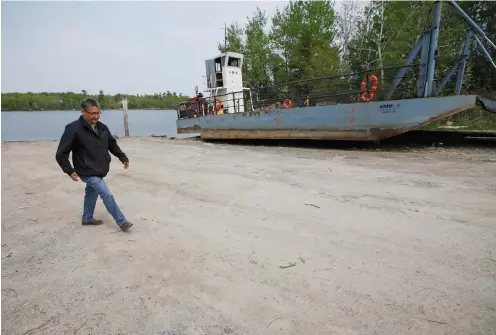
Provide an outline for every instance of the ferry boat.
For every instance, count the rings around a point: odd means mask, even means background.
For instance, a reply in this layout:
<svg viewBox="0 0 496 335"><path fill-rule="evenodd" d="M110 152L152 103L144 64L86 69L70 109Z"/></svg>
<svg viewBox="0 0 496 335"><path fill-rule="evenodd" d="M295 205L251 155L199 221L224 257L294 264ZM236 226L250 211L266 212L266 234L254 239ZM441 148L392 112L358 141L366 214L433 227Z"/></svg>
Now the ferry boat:
<svg viewBox="0 0 496 335"><path fill-rule="evenodd" d="M434 77L441 12L441 1L435 1L432 23L421 35L402 66L386 67L355 73L316 78L266 87L247 88L243 86L242 68L244 56L238 53L226 52L205 61L206 75L206 97L195 88L196 96L178 105L176 126L178 134L190 134L206 139L298 139L376 141L392 137L471 108L479 101L485 109L495 112L495 102L476 95L461 95L465 64L468 59L470 42L475 39L493 65L495 65L477 35L486 39L494 46L480 29L454 1L449 2L468 24L466 40L459 60L440 82L439 88L435 84ZM446 97L440 93L457 70L455 93ZM411 65L418 55L420 59L418 66Z"/></svg>

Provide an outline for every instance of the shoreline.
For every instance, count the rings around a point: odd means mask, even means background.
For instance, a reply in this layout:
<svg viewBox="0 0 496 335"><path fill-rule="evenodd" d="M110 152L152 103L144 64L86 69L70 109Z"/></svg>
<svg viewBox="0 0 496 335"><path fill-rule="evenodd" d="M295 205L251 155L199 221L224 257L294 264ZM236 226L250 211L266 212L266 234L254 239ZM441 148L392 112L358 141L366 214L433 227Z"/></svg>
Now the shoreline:
<svg viewBox="0 0 496 335"><path fill-rule="evenodd" d="M12 112L75 112L75 111L79 112L81 110L77 109L69 109L65 110L2 110L1 112L11 113ZM176 109L170 108L164 108L166 109L158 108L145 108L141 109L137 108L131 108L133 109L128 109L128 111L150 111L154 110L161 111L176 111ZM123 111L123 109L102 109L103 112L108 111Z"/></svg>
<svg viewBox="0 0 496 335"><path fill-rule="evenodd" d="M114 135L114 137L120 141L121 140L129 139L130 140L136 140L155 139L160 140L179 141L196 139L200 138L196 136L186 137L181 137L182 135L157 135L156 133L154 137L153 135L147 136L135 136L123 137L125 136L120 137ZM46 143L59 142L59 139L46 139L44 140L1 140L1 144L16 143Z"/></svg>
<svg viewBox="0 0 496 335"><path fill-rule="evenodd" d="M171 140L188 140L195 139L205 142L238 144L243 145L261 145L274 146L272 145L298 146L305 145L311 147L327 147L330 149L338 147L372 147L377 148L390 146L392 145L424 147L432 145L438 145L450 147L483 147L493 144L496 140L496 130L476 130L454 129L431 129L429 130L414 130L380 141L378 145L371 141L327 140L265 140L261 139L255 140L203 140L200 135L182 134L160 134L153 133L150 135L132 135L128 137L113 135L116 138L120 140L128 138L133 139L144 139L151 138ZM57 141L60 139L42 139L40 140L1 140L2 143L17 143L50 142Z"/></svg>

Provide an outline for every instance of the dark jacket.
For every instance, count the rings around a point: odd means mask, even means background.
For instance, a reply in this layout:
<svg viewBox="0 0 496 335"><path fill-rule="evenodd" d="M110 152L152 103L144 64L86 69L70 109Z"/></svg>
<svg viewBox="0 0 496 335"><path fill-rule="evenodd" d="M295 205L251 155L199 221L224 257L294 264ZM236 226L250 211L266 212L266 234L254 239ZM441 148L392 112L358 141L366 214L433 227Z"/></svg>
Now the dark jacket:
<svg viewBox="0 0 496 335"><path fill-rule="evenodd" d="M79 119L67 125L59 143L56 155L56 160L64 172L70 175L75 171L79 176L97 176L102 178L106 176L109 171L111 159L109 151L118 158L123 163L129 161L127 157L121 150L116 141L112 136L108 127L101 122L97 122L96 127L98 131L98 136L93 130L88 122L81 115ZM69 161L69 154L72 150L72 158L74 170Z"/></svg>

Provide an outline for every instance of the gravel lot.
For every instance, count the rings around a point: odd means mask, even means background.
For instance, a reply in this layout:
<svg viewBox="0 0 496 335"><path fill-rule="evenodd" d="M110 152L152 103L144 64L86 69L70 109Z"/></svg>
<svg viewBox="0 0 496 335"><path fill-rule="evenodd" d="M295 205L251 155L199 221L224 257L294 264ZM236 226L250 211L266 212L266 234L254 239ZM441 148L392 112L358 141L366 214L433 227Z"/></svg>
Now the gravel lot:
<svg viewBox="0 0 496 335"><path fill-rule="evenodd" d="M84 185L63 174L54 159L57 142L2 143L2 334L408 334L494 334L496 330L496 150L429 148L391 151L318 149L217 144L198 141L148 138L131 138L118 141L131 160L130 169L125 171L115 157L107 181L125 215L135 224L127 234L119 230L99 199L96 215L106 223L97 227L80 226Z"/></svg>

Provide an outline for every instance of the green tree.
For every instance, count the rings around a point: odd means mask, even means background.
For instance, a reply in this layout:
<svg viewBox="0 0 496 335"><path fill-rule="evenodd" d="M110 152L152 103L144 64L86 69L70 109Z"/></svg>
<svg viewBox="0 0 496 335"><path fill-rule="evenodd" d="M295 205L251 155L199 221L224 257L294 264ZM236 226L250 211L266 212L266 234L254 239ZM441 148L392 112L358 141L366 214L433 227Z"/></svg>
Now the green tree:
<svg viewBox="0 0 496 335"><path fill-rule="evenodd" d="M429 14L433 3L416 1L372 1L365 7L362 17L357 21L356 33L349 42L347 55L345 61L349 68L350 72L358 74L349 78L350 87L358 88L367 70L371 70L379 79L379 90L376 94L378 100L385 86L390 84L398 69L382 69L386 67L402 65L426 26L430 21ZM409 70L408 75L402 80L401 87L396 92L407 95L413 95L416 89L416 79L418 75L418 67Z"/></svg>
<svg viewBox="0 0 496 335"><path fill-rule="evenodd" d="M103 90L100 90L98 96L98 102L100 105L100 106L104 107L105 101L105 96Z"/></svg>
<svg viewBox="0 0 496 335"><path fill-rule="evenodd" d="M278 10L272 19L272 29L270 33L270 37L273 54L269 62L272 67L272 72L276 82L283 81L293 82L311 78L329 76L339 72L339 50L333 46L336 33L335 16L334 9L330 1L301 1L295 2L291 1L282 11ZM283 95L290 97L295 95L302 97L322 92L325 88L322 82L305 81L282 87L278 91Z"/></svg>
<svg viewBox="0 0 496 335"><path fill-rule="evenodd" d="M267 23L267 16L258 6L252 18L248 18L248 22L245 29L246 43L244 48L245 52L243 71L245 80L250 86L267 85L271 83L270 72L270 64L271 56L270 43L268 35L264 30Z"/></svg>
<svg viewBox="0 0 496 335"><path fill-rule="evenodd" d="M299 1L290 3L281 11L277 11L272 21L273 25L271 35L272 45L275 52L285 61L291 80L298 80L316 76L330 75L338 70L339 62L338 50L331 45L335 37L335 15L333 7L330 1Z"/></svg>
<svg viewBox="0 0 496 335"><path fill-rule="evenodd" d="M491 65L483 53L481 48L474 42L472 44L470 59L467 68L471 75L468 81L465 79L464 91L468 92L484 94L496 99L496 70ZM464 10L484 32L489 39L496 44L496 25L494 15L496 12L496 1L481 1L467 2L459 2L459 4ZM484 39L479 38L495 61L496 58L496 49L491 46Z"/></svg>

